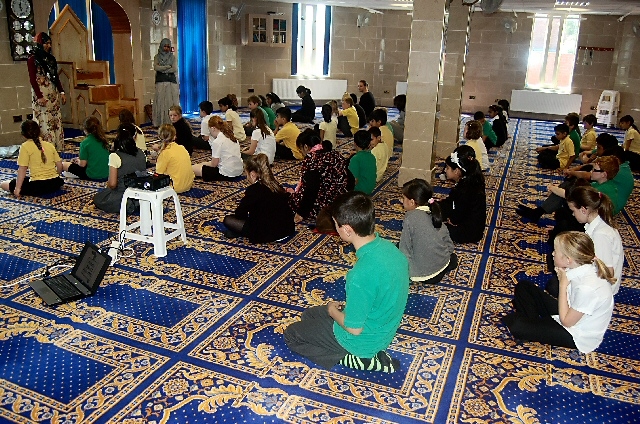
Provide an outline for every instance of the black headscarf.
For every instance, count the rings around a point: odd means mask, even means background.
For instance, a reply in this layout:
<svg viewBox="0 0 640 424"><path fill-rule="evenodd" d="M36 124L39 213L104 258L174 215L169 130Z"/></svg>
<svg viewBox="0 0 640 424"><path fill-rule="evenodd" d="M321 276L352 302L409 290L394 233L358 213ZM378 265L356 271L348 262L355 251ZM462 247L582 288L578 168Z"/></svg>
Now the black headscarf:
<svg viewBox="0 0 640 424"><path fill-rule="evenodd" d="M46 33L42 32L35 37L36 41L34 51L35 62L41 69L52 83L57 87L60 85L59 81L57 63L56 58L49 52L45 51L44 44L52 40Z"/></svg>

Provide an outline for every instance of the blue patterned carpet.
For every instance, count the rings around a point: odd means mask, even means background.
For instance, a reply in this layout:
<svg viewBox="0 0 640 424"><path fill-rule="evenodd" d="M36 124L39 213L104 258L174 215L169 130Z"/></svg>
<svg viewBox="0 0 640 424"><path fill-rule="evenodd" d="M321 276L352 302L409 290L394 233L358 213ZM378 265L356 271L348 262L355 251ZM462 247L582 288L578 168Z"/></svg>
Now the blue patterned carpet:
<svg viewBox="0 0 640 424"><path fill-rule="evenodd" d="M575 350L514 342L499 320L510 308L510 298L517 278L545 281L543 255L547 252L545 227L522 222L514 211L519 202L533 204L542 201L547 185L561 177L537 168L532 146L548 142L553 123L511 119L510 130L516 140L491 153L492 167L486 181L489 210L486 237L478 244L457 246L461 266L437 286L412 285L406 316L389 351L402 362L402 370L391 375L355 371L338 366L326 372L287 350L281 332L308 307L344 297L344 275L355 260L354 250L336 237L315 234L302 224L296 236L281 244L252 245L242 240L226 240L220 232L222 217L234 210L246 184L244 180L232 183L197 183L194 189L180 196L189 242L185 247L179 240L169 244L167 257L155 258L150 245L129 242L136 254L112 266L94 297L54 308L46 307L24 282L0 289L0 420L5 422L90 423L264 423L269 422L326 423L560 423L640 422L640 200L636 192L617 221L624 242L626 259L623 280L610 328L598 351L584 356ZM86 239L105 247L117 233L118 217L95 210L89 199L104 184L68 180L63 189L46 199L0 197L0 286L15 283L72 254L78 254ZM403 216L397 179L401 147L397 147L384 179L374 194L380 234L394 241L399 239ZM286 185L296 184L299 166L291 162L275 163L275 175ZM15 175L16 161L0 161L1 179ZM448 187L439 182L438 195L443 195ZM207 160L207 152L199 152L197 160Z"/></svg>

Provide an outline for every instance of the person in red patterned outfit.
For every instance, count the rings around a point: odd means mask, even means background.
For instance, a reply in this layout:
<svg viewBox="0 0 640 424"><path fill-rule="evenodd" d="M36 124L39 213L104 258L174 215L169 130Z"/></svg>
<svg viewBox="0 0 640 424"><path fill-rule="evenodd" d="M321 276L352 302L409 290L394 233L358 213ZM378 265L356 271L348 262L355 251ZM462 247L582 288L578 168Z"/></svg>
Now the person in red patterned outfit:
<svg viewBox="0 0 640 424"><path fill-rule="evenodd" d="M36 44L32 54L28 59L27 63L32 92L32 98L33 118L39 123L41 130L41 138L53 144L58 152L62 151L64 140L60 104L66 104L66 96L58 76L57 62L55 57L51 54L51 39L46 33L42 32L35 37Z"/></svg>

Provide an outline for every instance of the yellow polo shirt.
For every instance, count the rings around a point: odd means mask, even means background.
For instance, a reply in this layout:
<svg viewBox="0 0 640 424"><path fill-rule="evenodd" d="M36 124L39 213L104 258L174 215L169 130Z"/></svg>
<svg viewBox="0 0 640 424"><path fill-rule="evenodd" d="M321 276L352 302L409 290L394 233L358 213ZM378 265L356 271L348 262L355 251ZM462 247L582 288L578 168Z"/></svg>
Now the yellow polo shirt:
<svg viewBox="0 0 640 424"><path fill-rule="evenodd" d="M276 142L280 143L281 142L292 151L295 158L299 160L303 160L303 155L299 150L296 145L296 140L300 133L300 131L296 125L292 122L288 122L281 128L275 136Z"/></svg>

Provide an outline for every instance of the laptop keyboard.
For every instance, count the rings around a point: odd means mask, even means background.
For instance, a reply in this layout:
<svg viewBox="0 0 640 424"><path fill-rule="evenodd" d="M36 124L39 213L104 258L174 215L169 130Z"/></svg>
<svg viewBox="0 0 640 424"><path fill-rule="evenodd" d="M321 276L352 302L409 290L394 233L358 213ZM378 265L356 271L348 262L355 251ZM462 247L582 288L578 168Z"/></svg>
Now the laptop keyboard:
<svg viewBox="0 0 640 424"><path fill-rule="evenodd" d="M47 285L63 300L77 295L82 293L71 283L62 276L51 277L47 282Z"/></svg>

